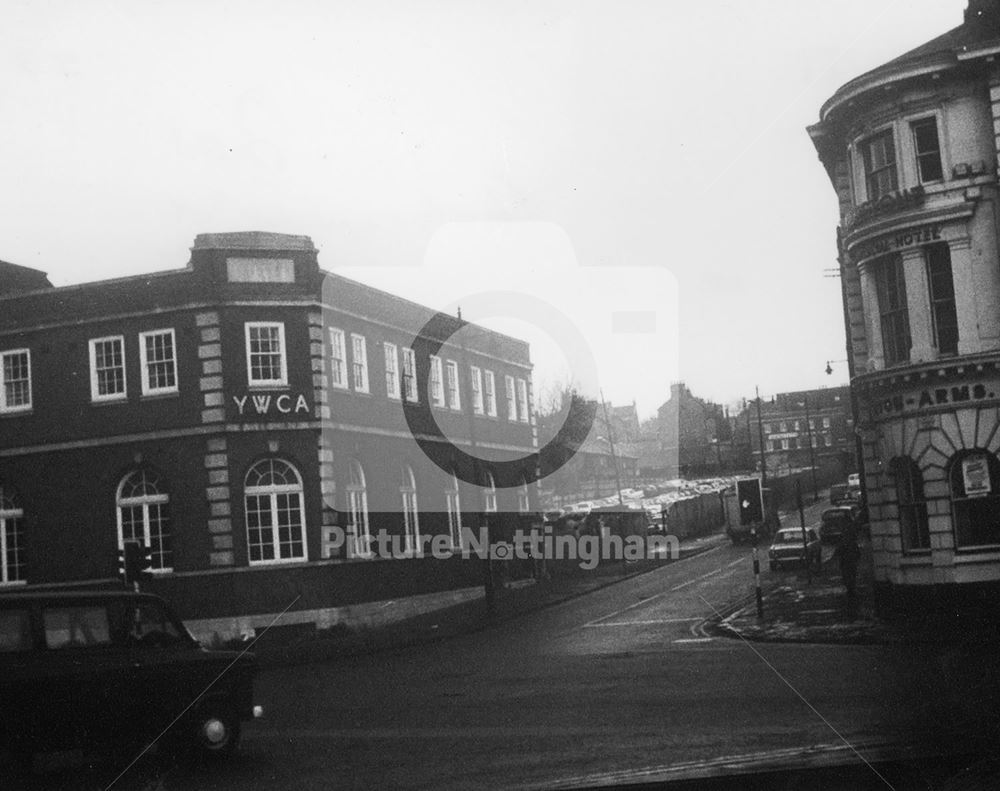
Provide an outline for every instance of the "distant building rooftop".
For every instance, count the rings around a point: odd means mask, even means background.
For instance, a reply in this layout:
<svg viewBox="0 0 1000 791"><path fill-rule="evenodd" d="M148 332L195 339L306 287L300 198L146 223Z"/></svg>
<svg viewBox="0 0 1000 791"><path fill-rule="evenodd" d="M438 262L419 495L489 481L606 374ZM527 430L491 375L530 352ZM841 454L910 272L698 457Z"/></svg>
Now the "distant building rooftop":
<svg viewBox="0 0 1000 791"><path fill-rule="evenodd" d="M240 232L214 233L197 234L192 250L209 250L214 249L237 250L300 251L312 252L316 250L310 237L303 235L295 235L261 231L244 231Z"/></svg>

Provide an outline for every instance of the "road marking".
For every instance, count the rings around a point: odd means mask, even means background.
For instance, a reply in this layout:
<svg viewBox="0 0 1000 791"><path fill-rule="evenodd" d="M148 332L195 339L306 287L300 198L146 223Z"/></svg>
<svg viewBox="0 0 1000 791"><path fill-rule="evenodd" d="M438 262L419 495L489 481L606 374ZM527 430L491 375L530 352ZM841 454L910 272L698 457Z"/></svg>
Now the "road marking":
<svg viewBox="0 0 1000 791"><path fill-rule="evenodd" d="M702 638L688 638L676 639L671 642L675 643L697 643L710 642L715 638L707 637Z"/></svg>
<svg viewBox="0 0 1000 791"><path fill-rule="evenodd" d="M673 587L669 592L673 592L679 590L723 571L725 567L721 567L698 577Z"/></svg>
<svg viewBox="0 0 1000 791"><path fill-rule="evenodd" d="M662 592L641 600L617 611L608 614L595 619L583 625L584 628L595 625L626 612L639 606L646 604L671 592L679 588L673 588L668 591ZM703 557L722 548L724 544L719 545L703 552L692 555L687 558L682 558L662 568L668 569L679 563L696 558ZM716 570L721 572L721 568Z"/></svg>
<svg viewBox="0 0 1000 791"><path fill-rule="evenodd" d="M584 628L594 628L624 626L647 625L657 624L684 623L705 620L701 617L690 617L688 618L678 618L658 619L627 621L599 622L592 622L584 625Z"/></svg>

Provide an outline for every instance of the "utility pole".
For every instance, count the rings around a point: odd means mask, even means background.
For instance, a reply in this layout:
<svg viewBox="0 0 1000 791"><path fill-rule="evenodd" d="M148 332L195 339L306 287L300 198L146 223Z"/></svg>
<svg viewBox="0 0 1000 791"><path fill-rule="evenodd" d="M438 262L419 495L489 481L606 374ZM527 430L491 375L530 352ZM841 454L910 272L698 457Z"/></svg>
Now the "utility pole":
<svg viewBox="0 0 1000 791"><path fill-rule="evenodd" d="M607 436L611 452L617 492L620 506L624 509L621 482L619 469L614 442L613 431L608 413L607 404L604 399L603 390L599 391L604 414L608 437Z"/></svg>
<svg viewBox="0 0 1000 791"><path fill-rule="evenodd" d="M766 453L764 443L764 434L762 425L761 406L761 401L759 393L759 386L755 386L757 414L758 429L761 458L761 483L762 489L767 487L767 474Z"/></svg>
<svg viewBox="0 0 1000 791"><path fill-rule="evenodd" d="M809 411L808 398L808 392L804 397L804 402L809 446L813 488L813 502L818 502L818 489L816 473L815 453L811 419Z"/></svg>

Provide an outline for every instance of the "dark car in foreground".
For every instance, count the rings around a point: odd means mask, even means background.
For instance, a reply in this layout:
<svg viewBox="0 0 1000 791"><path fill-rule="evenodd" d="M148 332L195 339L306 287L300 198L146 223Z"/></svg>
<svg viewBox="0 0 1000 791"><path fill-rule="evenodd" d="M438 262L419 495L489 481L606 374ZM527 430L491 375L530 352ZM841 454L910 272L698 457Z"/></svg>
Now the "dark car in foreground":
<svg viewBox="0 0 1000 791"><path fill-rule="evenodd" d="M262 715L262 709L252 703L256 661L251 653L206 650L192 637L164 600L152 595L121 591L19 593L0 595L0 749L9 752L24 768L33 754L109 744L136 752L153 741L205 756L227 756L239 744L241 721Z"/></svg>
<svg viewBox="0 0 1000 791"><path fill-rule="evenodd" d="M821 564L821 554L822 550L819 538L813 529L806 529L804 542L802 528L783 528L777 532L768 552L771 571L778 571L784 566L792 564L800 565L805 561L810 567L818 569Z"/></svg>
<svg viewBox="0 0 1000 791"><path fill-rule="evenodd" d="M821 521L819 533L820 538L823 543L834 543L838 541L846 528L850 526L857 526L860 510L857 506L844 505L824 510L821 515Z"/></svg>

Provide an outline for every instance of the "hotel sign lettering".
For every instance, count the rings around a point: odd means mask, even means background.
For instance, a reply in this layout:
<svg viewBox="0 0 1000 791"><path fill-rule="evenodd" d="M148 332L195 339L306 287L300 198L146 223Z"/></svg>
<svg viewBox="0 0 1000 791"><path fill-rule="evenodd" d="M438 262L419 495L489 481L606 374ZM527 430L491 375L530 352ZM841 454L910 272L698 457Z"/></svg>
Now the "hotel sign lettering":
<svg viewBox="0 0 1000 791"><path fill-rule="evenodd" d="M937 407L958 406L997 399L1000 392L1000 380L976 383L924 388L875 399L869 400L869 412L872 419L922 413Z"/></svg>
<svg viewBox="0 0 1000 791"><path fill-rule="evenodd" d="M304 394L295 395L288 393L275 394L271 393L247 393L240 396L232 396L232 401L236 408L240 417L271 417L289 415L310 414L310 408Z"/></svg>
<svg viewBox="0 0 1000 791"><path fill-rule="evenodd" d="M922 227L909 229L857 244L850 250L853 260L861 260L923 244L941 240L941 229L939 225L931 225Z"/></svg>

